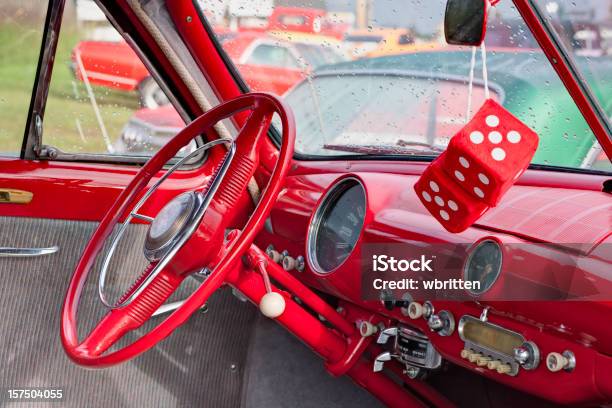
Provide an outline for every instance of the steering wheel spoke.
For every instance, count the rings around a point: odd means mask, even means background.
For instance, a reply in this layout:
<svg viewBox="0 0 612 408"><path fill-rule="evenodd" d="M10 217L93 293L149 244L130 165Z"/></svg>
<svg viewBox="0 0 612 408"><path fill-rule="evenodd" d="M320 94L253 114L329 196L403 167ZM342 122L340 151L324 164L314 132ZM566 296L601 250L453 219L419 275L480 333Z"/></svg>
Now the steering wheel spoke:
<svg viewBox="0 0 612 408"><path fill-rule="evenodd" d="M144 290L128 305L122 308L111 310L96 326L77 348L78 352L88 355L99 356L111 347L127 333L140 327L156 312L181 284L185 277L166 271L162 270ZM131 289L122 296L125 297Z"/></svg>

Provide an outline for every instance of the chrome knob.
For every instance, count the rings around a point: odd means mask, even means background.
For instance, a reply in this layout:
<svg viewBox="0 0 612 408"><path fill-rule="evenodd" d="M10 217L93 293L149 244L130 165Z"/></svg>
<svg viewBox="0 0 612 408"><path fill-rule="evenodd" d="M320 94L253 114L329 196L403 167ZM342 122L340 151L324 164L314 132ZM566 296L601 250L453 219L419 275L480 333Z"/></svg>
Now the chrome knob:
<svg viewBox="0 0 612 408"><path fill-rule="evenodd" d="M535 343L528 341L513 350L513 354L514 360L526 370L531 370L535 369L539 365L540 359L540 354L539 349Z"/></svg>
<svg viewBox="0 0 612 408"><path fill-rule="evenodd" d="M375 358L373 367L373 371L375 372L379 372L383 370L384 364L385 362L389 361L394 357L395 357L391 352L387 351L380 354Z"/></svg>
<svg viewBox="0 0 612 408"><path fill-rule="evenodd" d="M437 314L433 314L429 317L428 321L428 325L431 330L438 333L442 336L447 336L451 335L454 331L455 327L455 320L451 312L444 310Z"/></svg>
<svg viewBox="0 0 612 408"><path fill-rule="evenodd" d="M388 327L390 328L383 329L380 333L377 339L377 343L380 344L386 344L390 337L394 337L398 335L398 328L396 327Z"/></svg>

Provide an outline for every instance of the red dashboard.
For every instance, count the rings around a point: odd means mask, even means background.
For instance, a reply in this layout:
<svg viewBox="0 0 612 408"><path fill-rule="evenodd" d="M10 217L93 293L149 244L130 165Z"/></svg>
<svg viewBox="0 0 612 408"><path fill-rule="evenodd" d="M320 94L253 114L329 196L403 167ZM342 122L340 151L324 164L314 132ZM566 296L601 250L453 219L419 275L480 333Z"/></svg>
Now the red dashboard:
<svg viewBox="0 0 612 408"><path fill-rule="evenodd" d="M262 249L272 245L278 252L285 251L292 259L301 256L305 259L303 271L291 270L292 275L311 287L340 299L339 308L351 321L373 311L382 320L391 318L389 326L403 324L426 335L444 359L521 390L556 402L590 404L612 398L612 330L605 324L612 309L609 252L612 205L609 194L601 191L605 177L538 171L528 171L509 192L499 206L492 210L473 227L460 234L447 233L426 211L417 198L412 187L425 165L416 163L392 163L334 161L330 162L305 162L296 164L272 213L270 221L257 242ZM466 314L478 319L484 308L488 307L488 322L521 335L538 346L541 363L533 370L520 369L516 375L508 375L469 360L462 350L466 347L457 330L443 336L431 330L426 319L410 317L402 307L385 307L382 301L363 300L361 285L361 250L365 245L379 243L413 243L417 245L470 244L491 238L503 244L542 246L539 251L528 254L505 254L515 264L510 268L504 268L488 295L461 301L426 299L426 293L410 293L410 298L420 303L430 300L436 313L444 310L451 313L456 323ZM363 226L354 249L341 266L326 275L314 271L307 252L307 239L314 214L326 192L339 181L349 176L360 180L366 192L367 202ZM546 362L548 353L571 351L576 365L570 370L551 371ZM569 301L535 301L546 289L563 287L566 299L581 299ZM501 301L505 290L516 290L518 284L525 301ZM566 269L557 253L569 253L579 267ZM589 292L589 288L596 287L597 291Z"/></svg>

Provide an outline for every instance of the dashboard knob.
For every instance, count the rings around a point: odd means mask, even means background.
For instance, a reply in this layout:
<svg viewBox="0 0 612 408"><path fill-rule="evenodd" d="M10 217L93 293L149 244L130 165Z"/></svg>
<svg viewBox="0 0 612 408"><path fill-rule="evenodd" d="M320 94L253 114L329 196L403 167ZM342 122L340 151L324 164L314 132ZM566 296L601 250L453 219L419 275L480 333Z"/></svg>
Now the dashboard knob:
<svg viewBox="0 0 612 408"><path fill-rule="evenodd" d="M428 321L428 325L431 330L436 332L442 336L447 336L451 335L454 331L455 327L455 321L453 316L451 312L444 310L437 314L433 314L429 317Z"/></svg>
<svg viewBox="0 0 612 408"><path fill-rule="evenodd" d="M379 335L377 341L378 344L386 344L389 339L389 338L394 337L398 335L398 328L396 327L390 327L382 330Z"/></svg>
<svg viewBox="0 0 612 408"><path fill-rule="evenodd" d="M468 360L473 363L475 363L478 358L482 356L482 354L474 352L468 356Z"/></svg>
<svg viewBox="0 0 612 408"><path fill-rule="evenodd" d="M530 370L537 368L539 364L540 358L540 354L539 349L535 343L528 341L513 350L514 360L525 369Z"/></svg>
<svg viewBox="0 0 612 408"><path fill-rule="evenodd" d="M359 330L362 337L366 337L370 336L374 334L378 331L378 327L374 325L368 321L361 321L360 325L359 326Z"/></svg>
<svg viewBox="0 0 612 408"><path fill-rule="evenodd" d="M376 357L374 362L373 369L374 372L378 372L382 371L385 362L389 361L395 356L388 351L387 351L380 354Z"/></svg>
<svg viewBox="0 0 612 408"><path fill-rule="evenodd" d="M549 371L553 372L557 372L563 370L568 371L572 371L575 367L576 362L574 354L571 351L567 350L562 353L553 352L549 353L546 359L546 365Z"/></svg>
<svg viewBox="0 0 612 408"><path fill-rule="evenodd" d="M491 370L497 370L497 369L501 364L502 363L498 360L492 360L487 363L487 368Z"/></svg>
<svg viewBox="0 0 612 408"><path fill-rule="evenodd" d="M283 258L282 262L282 266L284 270L289 271L294 270L297 264L296 260L292 257L288 255Z"/></svg>
<svg viewBox="0 0 612 408"><path fill-rule="evenodd" d="M424 309L422 305L420 303L416 302L410 302L407 309L408 316L412 319L418 319L423 316Z"/></svg>
<svg viewBox="0 0 612 408"><path fill-rule="evenodd" d="M491 357L487 356L481 356L477 358L476 359L476 365L482 367L487 366L489 361L491 361Z"/></svg>
<svg viewBox="0 0 612 408"><path fill-rule="evenodd" d="M277 251L275 249L273 245L269 245L266 250L266 254L271 258L274 263L278 263L282 261L282 255Z"/></svg>
<svg viewBox="0 0 612 408"><path fill-rule="evenodd" d="M497 366L496 371L500 374L507 374L511 372L512 370L512 366L511 368L510 364L504 363L499 363L501 364Z"/></svg>

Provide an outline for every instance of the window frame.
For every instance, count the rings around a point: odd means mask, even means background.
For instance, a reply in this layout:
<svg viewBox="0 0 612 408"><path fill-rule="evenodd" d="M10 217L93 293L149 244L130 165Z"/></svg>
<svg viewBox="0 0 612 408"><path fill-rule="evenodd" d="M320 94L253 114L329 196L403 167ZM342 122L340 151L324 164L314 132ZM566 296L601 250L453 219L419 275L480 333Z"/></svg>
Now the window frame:
<svg viewBox="0 0 612 408"><path fill-rule="evenodd" d="M27 119L20 157L21 160L40 160L131 165L141 165L147 162L152 156L138 155L79 153L64 152L57 148L44 144L44 113L52 78L53 66L61 31L65 0L49 0L41 47L30 106ZM167 96L171 104L187 124L193 119L184 108L177 97L170 89L166 81L143 51L138 47L133 38L120 27L115 19L98 0L93 0L116 30L137 55L152 77ZM205 162L207 154L203 152L184 165L183 169L199 167ZM204 144L204 139L202 134L195 139L197 148ZM179 159L172 159L166 164L171 165Z"/></svg>

